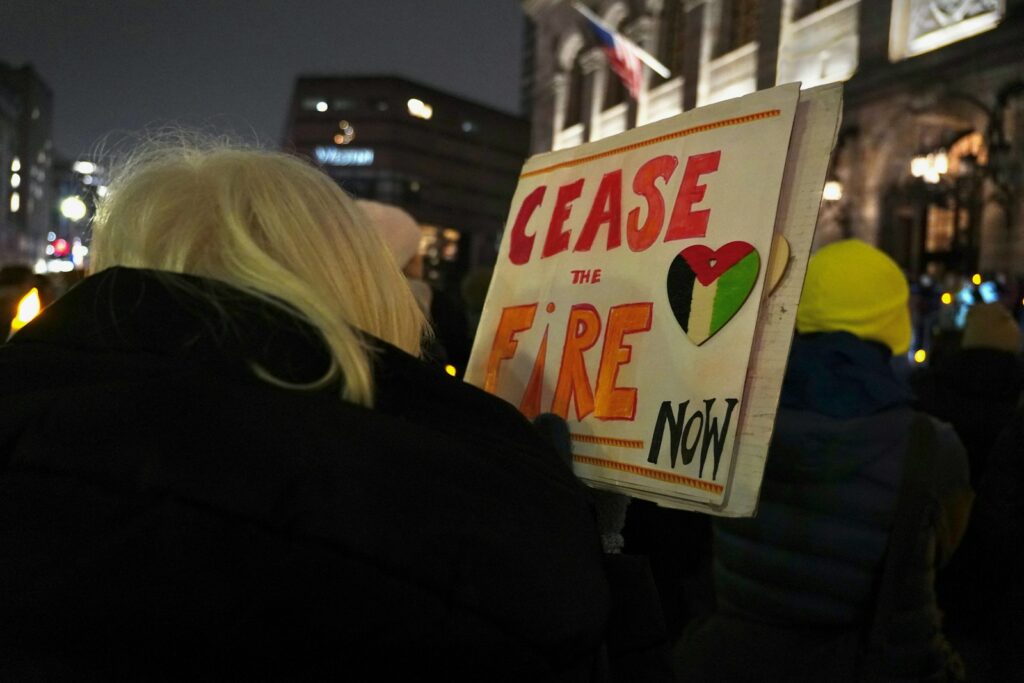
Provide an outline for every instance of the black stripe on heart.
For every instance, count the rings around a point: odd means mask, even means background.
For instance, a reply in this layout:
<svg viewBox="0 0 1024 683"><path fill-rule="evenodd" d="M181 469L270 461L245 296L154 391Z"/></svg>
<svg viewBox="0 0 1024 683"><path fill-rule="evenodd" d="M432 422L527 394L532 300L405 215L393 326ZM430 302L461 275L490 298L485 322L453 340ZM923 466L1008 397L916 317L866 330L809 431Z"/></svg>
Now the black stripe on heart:
<svg viewBox="0 0 1024 683"><path fill-rule="evenodd" d="M680 253L673 260L668 271L667 280L667 292L671 309L680 326L684 331L688 331L688 327L693 294L694 283L696 279L696 274Z"/></svg>

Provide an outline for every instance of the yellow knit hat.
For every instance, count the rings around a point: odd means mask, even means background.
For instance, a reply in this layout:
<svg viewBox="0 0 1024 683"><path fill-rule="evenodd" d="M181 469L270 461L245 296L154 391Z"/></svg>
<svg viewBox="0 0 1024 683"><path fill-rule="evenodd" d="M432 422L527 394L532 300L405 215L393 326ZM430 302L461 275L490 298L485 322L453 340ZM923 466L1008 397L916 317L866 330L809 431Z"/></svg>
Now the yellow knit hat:
<svg viewBox="0 0 1024 683"><path fill-rule="evenodd" d="M803 333L847 331L863 339L885 343L895 355L904 353L909 349L911 338L911 325L908 302L909 290L906 279L897 264L883 252L861 241L852 239L833 243L817 251L809 261L803 294L797 312L797 331Z"/></svg>

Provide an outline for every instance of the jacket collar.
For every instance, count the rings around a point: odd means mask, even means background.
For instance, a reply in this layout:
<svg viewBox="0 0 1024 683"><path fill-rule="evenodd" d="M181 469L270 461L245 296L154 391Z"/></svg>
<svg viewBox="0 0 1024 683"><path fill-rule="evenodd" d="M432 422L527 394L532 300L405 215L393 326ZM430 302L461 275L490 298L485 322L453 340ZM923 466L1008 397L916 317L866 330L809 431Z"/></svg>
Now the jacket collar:
<svg viewBox="0 0 1024 683"><path fill-rule="evenodd" d="M149 353L239 370L252 375L251 365L255 362L280 379L297 383L311 382L325 375L331 358L316 329L288 312L248 292L216 280L155 270L114 267L89 277L76 285L10 339L12 344L45 343L99 351Z"/></svg>

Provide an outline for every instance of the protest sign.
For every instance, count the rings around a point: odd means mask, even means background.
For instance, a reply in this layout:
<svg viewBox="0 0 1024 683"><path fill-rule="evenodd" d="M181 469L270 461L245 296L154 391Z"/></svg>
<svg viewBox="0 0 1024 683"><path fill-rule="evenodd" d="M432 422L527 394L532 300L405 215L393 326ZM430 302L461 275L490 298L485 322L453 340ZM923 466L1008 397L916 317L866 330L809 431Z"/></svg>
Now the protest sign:
<svg viewBox="0 0 1024 683"><path fill-rule="evenodd" d="M465 378L516 405L528 418L549 411L567 419L572 437L574 469L588 483L667 505L729 515L753 514L821 194L838 123L841 89L828 87L802 93L796 83L715 104L576 148L536 156L526 161L512 206Z"/></svg>

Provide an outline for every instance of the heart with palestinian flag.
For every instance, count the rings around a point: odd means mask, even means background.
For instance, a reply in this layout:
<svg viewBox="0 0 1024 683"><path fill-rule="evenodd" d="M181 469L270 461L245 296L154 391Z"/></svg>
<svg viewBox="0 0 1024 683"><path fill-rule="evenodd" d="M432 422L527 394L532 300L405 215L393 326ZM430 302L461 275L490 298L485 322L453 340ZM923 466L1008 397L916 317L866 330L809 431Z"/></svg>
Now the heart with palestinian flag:
<svg viewBox="0 0 1024 683"><path fill-rule="evenodd" d="M670 264L667 280L667 290L670 306L678 322L691 341L699 346L717 333L736 313L743 305L756 283L760 268L760 255L750 243L734 240L714 250L704 245L695 245L682 250Z"/></svg>

